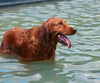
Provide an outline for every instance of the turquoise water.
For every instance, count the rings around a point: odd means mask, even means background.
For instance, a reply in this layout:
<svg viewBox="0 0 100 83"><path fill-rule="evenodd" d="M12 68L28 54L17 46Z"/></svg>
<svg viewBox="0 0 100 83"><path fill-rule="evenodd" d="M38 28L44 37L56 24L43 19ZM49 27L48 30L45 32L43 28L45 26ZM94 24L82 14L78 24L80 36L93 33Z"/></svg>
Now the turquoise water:
<svg viewBox="0 0 100 83"><path fill-rule="evenodd" d="M72 48L70 49L69 50L67 46L63 46L60 44L57 45L56 54L56 64L53 64L48 61L49 62L38 62L26 63L22 62L18 59L17 58L10 55L2 57L0 57L0 83L100 83L100 0L63 0L59 1L56 1L31 4L22 5L10 7L2 8L0 8L0 43L1 41L4 33L9 29L13 27L17 26L25 28L30 28L41 24L51 17L56 17L61 18L67 20L68 25L74 26L78 30L77 34L73 36L69 36L70 41L71 39L72 44Z"/></svg>

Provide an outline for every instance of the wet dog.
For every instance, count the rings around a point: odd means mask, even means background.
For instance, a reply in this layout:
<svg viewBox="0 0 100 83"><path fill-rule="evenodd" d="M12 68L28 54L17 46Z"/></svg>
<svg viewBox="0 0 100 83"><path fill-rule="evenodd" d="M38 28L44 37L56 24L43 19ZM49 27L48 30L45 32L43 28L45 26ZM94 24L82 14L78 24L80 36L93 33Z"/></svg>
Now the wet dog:
<svg viewBox="0 0 100 83"><path fill-rule="evenodd" d="M29 29L25 29L18 27L13 28L9 30L5 33L3 38L2 41L0 49L2 53L9 54L11 54L18 57L19 58L25 60L39 61L50 60L55 59L55 52L58 41L59 42L64 45L67 45L69 49L70 47L71 49L71 44L70 40L65 36L69 35L73 35L75 34L77 30L74 28L68 25L65 20L58 18L53 17L49 19L41 25L39 26L34 27Z"/></svg>

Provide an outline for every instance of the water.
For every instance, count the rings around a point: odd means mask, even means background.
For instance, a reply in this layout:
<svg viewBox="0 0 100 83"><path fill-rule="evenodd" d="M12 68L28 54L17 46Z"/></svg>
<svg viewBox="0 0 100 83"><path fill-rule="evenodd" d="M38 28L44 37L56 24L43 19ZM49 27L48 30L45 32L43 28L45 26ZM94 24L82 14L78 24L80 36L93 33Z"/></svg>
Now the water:
<svg viewBox="0 0 100 83"><path fill-rule="evenodd" d="M13 27L18 26L25 28L30 28L34 26L42 24L46 20L51 17L56 17L61 18L67 20L67 23L72 26L76 27L78 31L76 35L74 36L69 36L70 41L71 39L72 44L72 48L69 50L67 46L63 46L60 44L57 45L56 56L56 64L52 64L49 62L38 62L26 63L19 61L16 57L12 57L10 54L8 57L0 57L0 83L100 83L100 0L63 0L61 1L46 2L35 4L31 4L15 6L14 7L0 8L0 43L1 41L4 33L9 29Z"/></svg>

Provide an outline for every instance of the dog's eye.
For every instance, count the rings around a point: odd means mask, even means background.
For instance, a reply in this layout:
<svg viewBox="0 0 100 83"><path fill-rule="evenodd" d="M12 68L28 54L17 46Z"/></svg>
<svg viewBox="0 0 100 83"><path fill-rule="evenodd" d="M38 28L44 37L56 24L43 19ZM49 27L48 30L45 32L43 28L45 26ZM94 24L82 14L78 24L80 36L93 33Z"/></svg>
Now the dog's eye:
<svg viewBox="0 0 100 83"><path fill-rule="evenodd" d="M61 22L57 24L62 25L64 24Z"/></svg>

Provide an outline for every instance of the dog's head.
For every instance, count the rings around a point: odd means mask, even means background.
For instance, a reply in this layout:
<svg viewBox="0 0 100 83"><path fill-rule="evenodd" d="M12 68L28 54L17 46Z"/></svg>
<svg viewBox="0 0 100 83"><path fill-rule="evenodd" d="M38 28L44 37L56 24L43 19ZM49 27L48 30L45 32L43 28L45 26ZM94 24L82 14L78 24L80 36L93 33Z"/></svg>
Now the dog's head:
<svg viewBox="0 0 100 83"><path fill-rule="evenodd" d="M68 45L68 48L71 48L71 44L70 40L64 35L74 35L77 31L75 28L68 25L65 20L58 18L53 17L49 19L44 23L41 25L46 27L44 28L47 28L52 37L54 38L59 42L64 45Z"/></svg>

